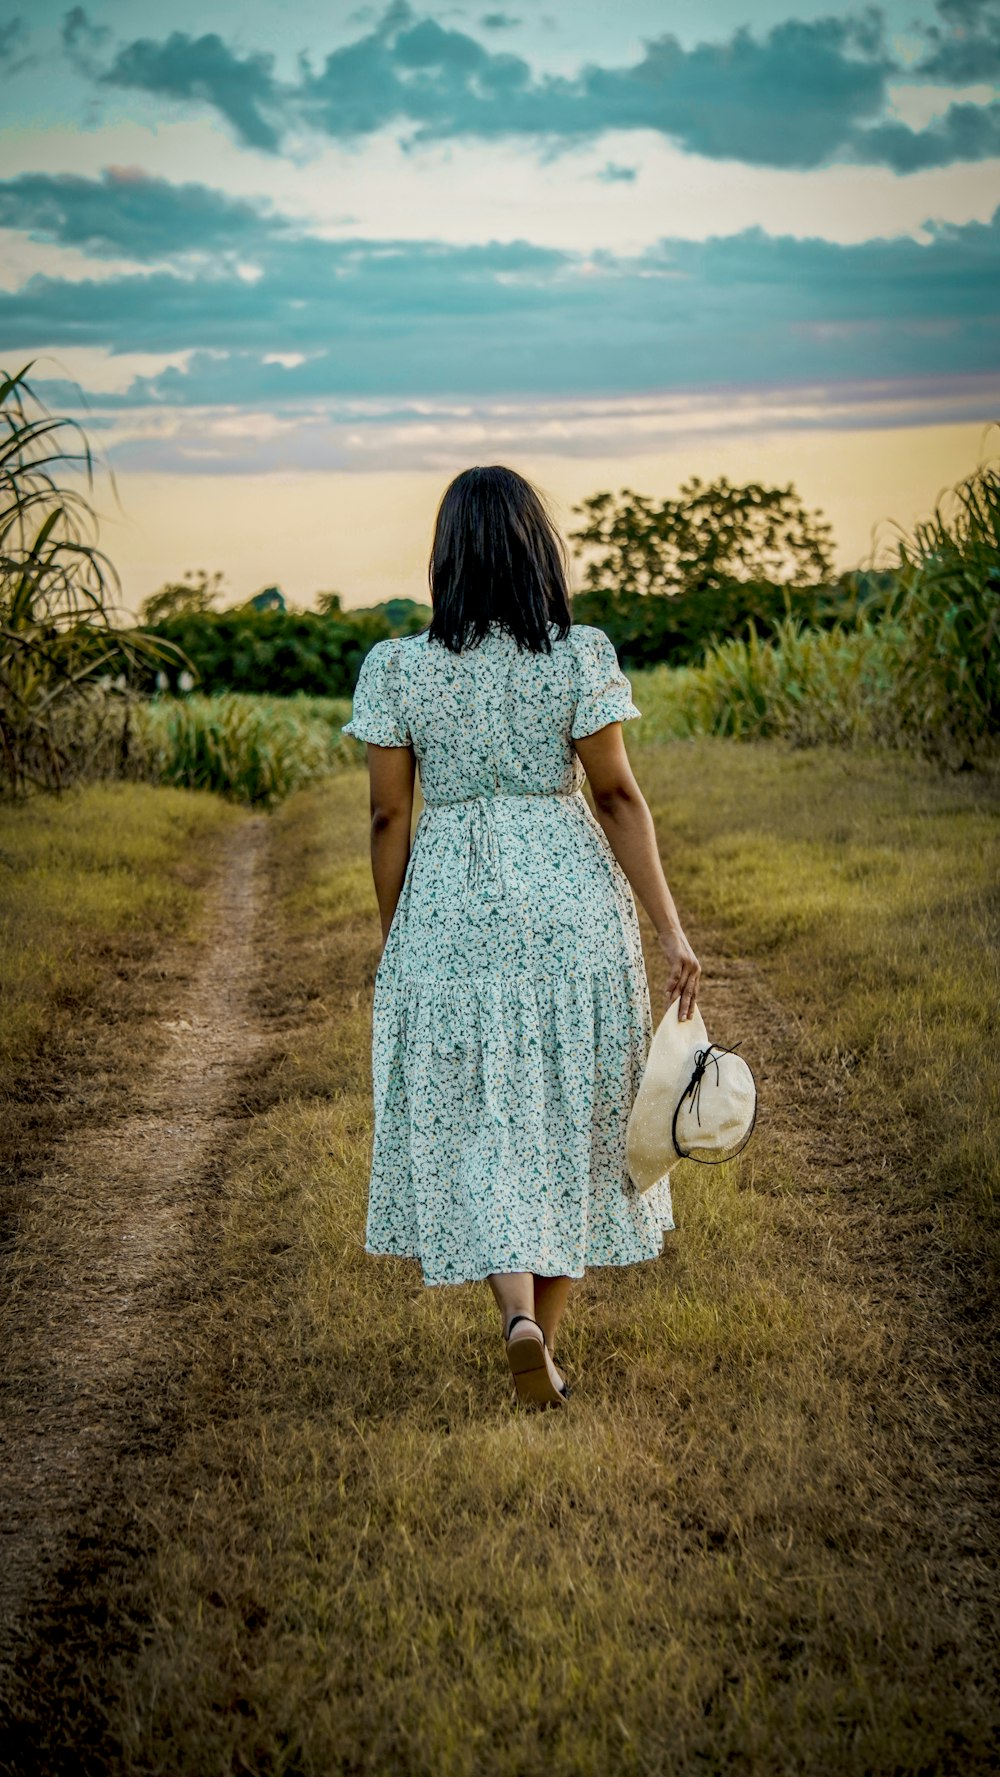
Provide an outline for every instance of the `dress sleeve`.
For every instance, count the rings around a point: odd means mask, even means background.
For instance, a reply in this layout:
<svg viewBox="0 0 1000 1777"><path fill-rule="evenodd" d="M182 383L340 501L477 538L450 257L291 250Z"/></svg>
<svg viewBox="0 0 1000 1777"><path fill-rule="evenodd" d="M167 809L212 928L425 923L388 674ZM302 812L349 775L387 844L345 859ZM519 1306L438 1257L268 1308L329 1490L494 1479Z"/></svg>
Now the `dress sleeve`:
<svg viewBox="0 0 1000 1777"><path fill-rule="evenodd" d="M571 728L571 738L582 738L613 722L619 722L640 716L641 712L632 700L630 681L621 670L614 645L603 631L593 626L581 630L578 652L578 696Z"/></svg>
<svg viewBox="0 0 1000 1777"><path fill-rule="evenodd" d="M349 734L364 742L387 747L411 745L411 738L401 706L399 675L399 652L397 639L391 639L376 643L364 658L354 692L352 714L348 723L341 725L340 734Z"/></svg>

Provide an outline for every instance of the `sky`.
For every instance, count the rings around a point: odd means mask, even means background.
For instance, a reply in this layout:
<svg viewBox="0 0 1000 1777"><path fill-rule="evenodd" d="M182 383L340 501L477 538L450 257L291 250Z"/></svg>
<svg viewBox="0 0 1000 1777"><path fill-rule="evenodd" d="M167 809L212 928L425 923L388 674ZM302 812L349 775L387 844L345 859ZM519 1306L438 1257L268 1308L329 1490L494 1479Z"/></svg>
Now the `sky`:
<svg viewBox="0 0 1000 1777"><path fill-rule="evenodd" d="M579 523L572 507L603 487L672 496L690 476L788 484L834 524L837 568L856 567L927 513L942 491L1000 446L1000 0L955 0L839 9L835 0L709 0L697 9L674 0L542 0L541 6L313 3L111 0L86 7L0 1L0 366L30 372L50 407L79 414L116 478L98 486L103 541L122 575L126 609L186 570L223 571L229 601L276 582L298 606L331 589L350 607L390 596L426 597L426 563L436 505L450 477L473 462L508 462L542 487L564 532Z"/></svg>

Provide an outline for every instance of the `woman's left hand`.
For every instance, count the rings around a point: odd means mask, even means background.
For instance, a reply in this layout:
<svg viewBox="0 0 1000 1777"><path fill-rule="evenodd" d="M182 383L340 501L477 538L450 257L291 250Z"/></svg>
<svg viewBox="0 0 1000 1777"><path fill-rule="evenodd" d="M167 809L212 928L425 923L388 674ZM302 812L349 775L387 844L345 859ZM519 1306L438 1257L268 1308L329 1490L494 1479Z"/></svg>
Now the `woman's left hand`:
<svg viewBox="0 0 1000 1777"><path fill-rule="evenodd" d="M668 929L658 934L658 941L670 964L670 973L667 985L667 1005L671 1005L676 995L680 992L679 1021L685 1021L690 1018L694 1008L701 975L701 966L693 950L681 929L677 927Z"/></svg>

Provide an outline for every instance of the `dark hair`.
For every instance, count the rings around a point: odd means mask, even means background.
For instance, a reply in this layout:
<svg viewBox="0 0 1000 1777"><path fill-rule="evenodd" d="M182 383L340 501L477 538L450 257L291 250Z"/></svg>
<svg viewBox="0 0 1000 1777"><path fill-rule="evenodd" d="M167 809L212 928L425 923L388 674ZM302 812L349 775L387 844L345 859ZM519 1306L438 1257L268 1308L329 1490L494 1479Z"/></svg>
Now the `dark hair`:
<svg viewBox="0 0 1000 1777"><path fill-rule="evenodd" d="M572 624L564 546L537 490L516 472L502 466L474 467L462 472L448 486L439 505L429 567L433 617L426 634L455 652L480 643L490 624L497 621L515 637L519 646L535 651L551 651L550 626L554 623L562 640Z"/></svg>

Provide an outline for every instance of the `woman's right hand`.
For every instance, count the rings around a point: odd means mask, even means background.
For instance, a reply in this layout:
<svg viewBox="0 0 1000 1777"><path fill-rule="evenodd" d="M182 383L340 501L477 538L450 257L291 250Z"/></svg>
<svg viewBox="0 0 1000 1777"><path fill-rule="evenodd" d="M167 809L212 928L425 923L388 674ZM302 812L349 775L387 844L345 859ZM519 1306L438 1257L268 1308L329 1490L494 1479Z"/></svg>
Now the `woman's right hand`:
<svg viewBox="0 0 1000 1777"><path fill-rule="evenodd" d="M667 959L670 972L667 984L667 1001L668 1007L680 992L679 1021L685 1021L690 1017L695 1005L701 973L701 965L681 929L677 928L658 933L658 942Z"/></svg>

